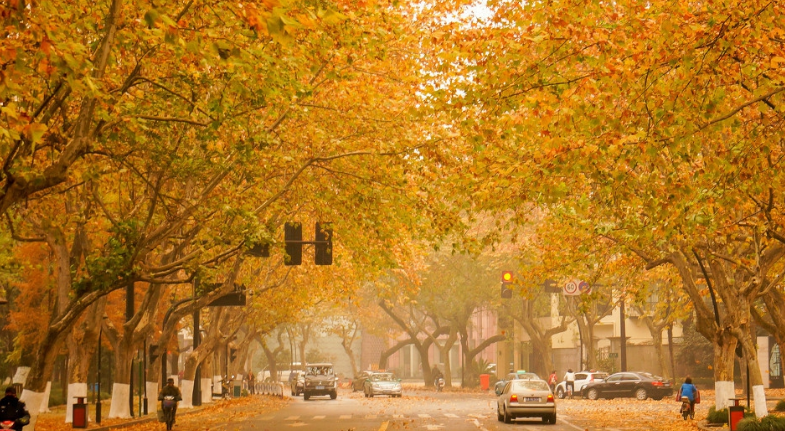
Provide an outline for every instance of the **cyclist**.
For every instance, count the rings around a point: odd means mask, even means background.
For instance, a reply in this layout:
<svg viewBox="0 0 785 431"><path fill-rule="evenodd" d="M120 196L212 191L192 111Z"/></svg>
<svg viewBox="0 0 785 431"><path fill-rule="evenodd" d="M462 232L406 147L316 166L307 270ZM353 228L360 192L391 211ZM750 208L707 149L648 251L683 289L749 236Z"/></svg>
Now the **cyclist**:
<svg viewBox="0 0 785 431"><path fill-rule="evenodd" d="M689 414L691 418L694 418L694 408L696 400L697 388L692 382L691 377L687 376L679 391L677 395L677 400L681 400L682 397L687 397L689 401L690 407L690 412Z"/></svg>
<svg viewBox="0 0 785 431"><path fill-rule="evenodd" d="M29 424L30 419L30 415L26 408L25 403L17 399L15 387L9 386L5 392L5 396L0 401L0 421L9 423L13 422L10 428L16 431L21 431L23 427Z"/></svg>
<svg viewBox="0 0 785 431"><path fill-rule="evenodd" d="M174 385L174 379L170 377L167 381L167 385L163 388L158 398L162 403L162 409L164 413L165 419L166 417L167 431L171 431L173 425L175 421L177 406L177 402L181 401L182 397L179 388Z"/></svg>

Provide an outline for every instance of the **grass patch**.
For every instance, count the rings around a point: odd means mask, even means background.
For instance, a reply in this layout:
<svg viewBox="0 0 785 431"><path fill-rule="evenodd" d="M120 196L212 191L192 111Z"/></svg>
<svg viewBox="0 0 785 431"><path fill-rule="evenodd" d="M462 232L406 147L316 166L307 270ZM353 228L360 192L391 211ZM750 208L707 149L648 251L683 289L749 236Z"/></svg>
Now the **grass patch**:
<svg viewBox="0 0 785 431"><path fill-rule="evenodd" d="M717 411L715 406L711 406L708 413L707 418L708 423L728 423L728 410L727 408Z"/></svg>
<svg viewBox="0 0 785 431"><path fill-rule="evenodd" d="M772 415L764 416L759 422L756 418L746 418L739 422L738 427L738 431L785 431L785 417L783 417Z"/></svg>
<svg viewBox="0 0 785 431"><path fill-rule="evenodd" d="M785 399L778 401L775 407L775 410L779 412L785 412Z"/></svg>

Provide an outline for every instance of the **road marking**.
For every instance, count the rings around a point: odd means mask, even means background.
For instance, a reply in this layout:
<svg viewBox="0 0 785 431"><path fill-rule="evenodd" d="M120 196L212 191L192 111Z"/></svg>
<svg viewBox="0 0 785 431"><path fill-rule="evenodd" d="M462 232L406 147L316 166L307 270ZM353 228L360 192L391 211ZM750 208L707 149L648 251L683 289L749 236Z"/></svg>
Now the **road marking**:
<svg viewBox="0 0 785 431"><path fill-rule="evenodd" d="M388 421L384 421L381 425L379 429L379 431L386 431L388 426Z"/></svg>
<svg viewBox="0 0 785 431"><path fill-rule="evenodd" d="M313 419L325 419L326 416L314 416Z"/></svg>
<svg viewBox="0 0 785 431"><path fill-rule="evenodd" d="M476 427L482 431L489 431L484 427L483 427L481 423L480 423L478 419L474 419L473 422Z"/></svg>
<svg viewBox="0 0 785 431"><path fill-rule="evenodd" d="M487 417L487 416L479 414L470 414L466 416L479 419L486 419Z"/></svg>
<svg viewBox="0 0 785 431"><path fill-rule="evenodd" d="M429 430L433 431L438 430L445 427L443 426L445 425L426 425L426 428Z"/></svg>
<svg viewBox="0 0 785 431"><path fill-rule="evenodd" d="M339 416L339 419L351 419L352 417L352 415L343 415Z"/></svg>
<svg viewBox="0 0 785 431"><path fill-rule="evenodd" d="M299 416L289 416L291 417L288 417L284 420L291 421L289 420L294 421L295 421L299 419Z"/></svg>
<svg viewBox="0 0 785 431"><path fill-rule="evenodd" d="M454 414L448 413L444 415L447 417L452 418L458 418L458 416Z"/></svg>
<svg viewBox="0 0 785 431"><path fill-rule="evenodd" d="M366 414L365 419L376 419L377 417L377 415L367 415Z"/></svg>
<svg viewBox="0 0 785 431"><path fill-rule="evenodd" d="M290 427L296 427L307 426L307 424L303 422L298 422L296 423L287 425Z"/></svg>
<svg viewBox="0 0 785 431"><path fill-rule="evenodd" d="M429 418L432 417L428 414L419 414L417 415L421 418Z"/></svg>
<svg viewBox="0 0 785 431"><path fill-rule="evenodd" d="M398 419L404 418L404 415L400 414L392 414L393 418Z"/></svg>
<svg viewBox="0 0 785 431"><path fill-rule="evenodd" d="M560 418L559 417L558 422L566 424L575 429L580 431L584 431L585 429L585 428L577 426L573 424L562 418Z"/></svg>

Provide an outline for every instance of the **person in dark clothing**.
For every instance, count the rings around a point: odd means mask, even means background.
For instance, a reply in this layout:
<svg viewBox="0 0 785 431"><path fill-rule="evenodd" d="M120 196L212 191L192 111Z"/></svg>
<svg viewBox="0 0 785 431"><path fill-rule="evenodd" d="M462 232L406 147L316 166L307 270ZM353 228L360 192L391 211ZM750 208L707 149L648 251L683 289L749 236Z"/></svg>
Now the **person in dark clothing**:
<svg viewBox="0 0 785 431"><path fill-rule="evenodd" d="M171 377L167 381L167 385L163 388L158 397L159 400L162 401L162 408L166 407L167 401L165 397L169 396L173 397L174 404L170 407L174 410L172 410L172 417L176 419L177 402L182 401L182 396L179 388L174 385L174 381Z"/></svg>
<svg viewBox="0 0 785 431"><path fill-rule="evenodd" d="M21 431L23 427L29 424L30 420L30 415L26 408L25 403L19 400L16 395L16 390L12 385L6 389L4 398L0 399L0 421L14 421L13 429L17 431Z"/></svg>

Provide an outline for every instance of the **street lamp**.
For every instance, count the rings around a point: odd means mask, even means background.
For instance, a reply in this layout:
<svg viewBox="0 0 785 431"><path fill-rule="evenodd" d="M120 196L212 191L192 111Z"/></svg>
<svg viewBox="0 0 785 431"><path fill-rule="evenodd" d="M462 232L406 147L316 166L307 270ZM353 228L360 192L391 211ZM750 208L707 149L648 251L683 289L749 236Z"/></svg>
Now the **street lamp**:
<svg viewBox="0 0 785 431"><path fill-rule="evenodd" d="M104 321L109 318L105 312L99 325L99 332L97 352L97 379L96 402L95 410L96 418L96 423L101 424L101 359L102 353L101 349L102 335L102 329Z"/></svg>

